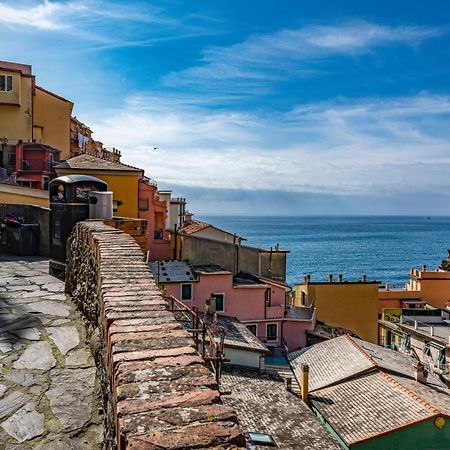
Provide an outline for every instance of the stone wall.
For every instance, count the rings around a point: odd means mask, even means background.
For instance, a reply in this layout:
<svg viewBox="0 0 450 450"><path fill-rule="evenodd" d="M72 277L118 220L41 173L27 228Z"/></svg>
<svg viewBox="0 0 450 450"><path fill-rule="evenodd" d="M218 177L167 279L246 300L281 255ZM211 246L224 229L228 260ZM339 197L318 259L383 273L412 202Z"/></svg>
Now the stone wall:
<svg viewBox="0 0 450 450"><path fill-rule="evenodd" d="M284 280L286 279L286 253L275 251L272 252L254 247L245 246L241 246L231 243L214 240L193 235L178 235L178 242L180 247L178 251L180 259L187 260L193 265L201 265L216 264L233 273L244 272L259 274L263 276Z"/></svg>
<svg viewBox="0 0 450 450"><path fill-rule="evenodd" d="M80 222L75 228L70 240L66 284L66 290L80 310L86 322L97 364L102 376L105 423L108 430L105 448L131 449L174 449L199 448L232 449L245 445L234 410L222 404L215 378L196 351L191 337L177 322L172 312L168 311L165 303L144 260L142 253L132 237L100 222Z"/></svg>
<svg viewBox="0 0 450 450"><path fill-rule="evenodd" d="M49 214L50 210L47 208L32 205L16 204L4 204L0 203L0 222L5 215L11 213L24 218L25 223L39 223L39 239L38 254L42 256L49 256Z"/></svg>

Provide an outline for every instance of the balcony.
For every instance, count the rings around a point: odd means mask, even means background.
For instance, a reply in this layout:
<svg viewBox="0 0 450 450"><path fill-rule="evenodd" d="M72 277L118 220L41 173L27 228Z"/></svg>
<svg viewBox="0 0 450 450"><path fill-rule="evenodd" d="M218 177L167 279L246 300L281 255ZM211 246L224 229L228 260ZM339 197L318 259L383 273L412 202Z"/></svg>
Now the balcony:
<svg viewBox="0 0 450 450"><path fill-rule="evenodd" d="M306 320L312 320L313 318L315 309L314 306L304 307L290 306L285 309L283 304L276 306L271 306L266 308L266 319L283 319Z"/></svg>
<svg viewBox="0 0 450 450"><path fill-rule="evenodd" d="M53 162L40 159L24 159L22 162L22 167L20 171L23 172L43 172L54 173L54 165L58 164L60 161Z"/></svg>

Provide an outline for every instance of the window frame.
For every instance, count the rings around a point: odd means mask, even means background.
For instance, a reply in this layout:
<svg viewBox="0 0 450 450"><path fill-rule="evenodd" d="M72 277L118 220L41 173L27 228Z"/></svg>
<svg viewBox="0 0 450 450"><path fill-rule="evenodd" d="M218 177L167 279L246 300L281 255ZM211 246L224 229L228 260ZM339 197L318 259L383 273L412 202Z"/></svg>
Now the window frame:
<svg viewBox="0 0 450 450"><path fill-rule="evenodd" d="M4 89L0 89L0 92L3 93L10 93L14 92L13 76L12 75L0 74L0 78L3 77L4 79ZM8 80L10 80L10 85L11 89L8 89Z"/></svg>
<svg viewBox="0 0 450 450"><path fill-rule="evenodd" d="M214 297L216 302L215 307L215 311L218 312L225 312L225 293L221 292L215 292L214 294L213 292L211 296ZM221 295L222 297L222 309L219 310L217 307L217 300L216 296L218 295Z"/></svg>
<svg viewBox="0 0 450 450"><path fill-rule="evenodd" d="M192 301L193 299L193 284L191 283L181 283L180 286L180 297L181 301ZM190 286L190 298L183 298L183 286Z"/></svg>
<svg viewBox="0 0 450 450"><path fill-rule="evenodd" d="M266 323L266 341L269 342L274 342L278 341L279 338L278 333L278 323ZM268 330L269 326L275 326L276 328L276 333L274 339L273 337L269 338Z"/></svg>
<svg viewBox="0 0 450 450"><path fill-rule="evenodd" d="M255 336L257 336L257 324L255 323L249 323L245 324L245 325L250 332ZM254 331L251 331L250 327L254 327L255 329L255 333L252 332Z"/></svg>

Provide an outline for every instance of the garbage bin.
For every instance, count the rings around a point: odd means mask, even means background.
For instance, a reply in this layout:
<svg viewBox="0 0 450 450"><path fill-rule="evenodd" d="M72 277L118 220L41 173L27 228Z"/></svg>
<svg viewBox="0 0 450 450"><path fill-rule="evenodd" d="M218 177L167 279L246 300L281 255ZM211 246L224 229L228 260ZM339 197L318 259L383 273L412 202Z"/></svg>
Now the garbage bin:
<svg viewBox="0 0 450 450"><path fill-rule="evenodd" d="M98 191L102 192L107 191L107 183L97 178L86 175L67 175L52 180L49 187L50 219L49 234L49 248L50 260L49 264L50 274L62 278L64 277L66 258L66 248L67 240L77 222L85 220L89 218L89 193L92 191Z"/></svg>
<svg viewBox="0 0 450 450"><path fill-rule="evenodd" d="M35 255L37 252L39 240L39 224L21 224L17 222L13 224L6 224L6 243L9 252L16 255L25 256Z"/></svg>

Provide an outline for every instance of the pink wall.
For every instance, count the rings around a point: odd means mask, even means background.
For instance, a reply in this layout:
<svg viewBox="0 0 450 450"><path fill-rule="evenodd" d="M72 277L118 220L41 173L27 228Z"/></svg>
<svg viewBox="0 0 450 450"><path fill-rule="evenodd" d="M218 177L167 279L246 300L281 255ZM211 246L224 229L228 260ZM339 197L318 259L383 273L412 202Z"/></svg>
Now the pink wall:
<svg viewBox="0 0 450 450"><path fill-rule="evenodd" d="M203 312L207 300L214 293L224 293L224 315L233 316L249 324L256 324L258 337L263 340L267 335L266 324L276 323L278 327L278 340L265 342L269 345L281 345L281 332L291 352L306 345L306 330L313 330L315 326L315 317L313 321L289 320L284 319L285 291L283 287L275 285L271 286L272 293L271 306L265 309L265 293L268 287L255 288L233 287L233 280L231 272L226 274L213 274L199 275L199 281L193 283L193 301L186 304L196 306ZM169 294L181 299L181 283L168 283L163 285Z"/></svg>

